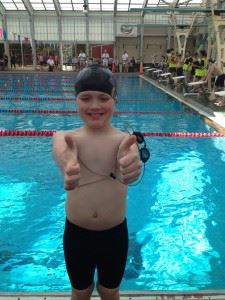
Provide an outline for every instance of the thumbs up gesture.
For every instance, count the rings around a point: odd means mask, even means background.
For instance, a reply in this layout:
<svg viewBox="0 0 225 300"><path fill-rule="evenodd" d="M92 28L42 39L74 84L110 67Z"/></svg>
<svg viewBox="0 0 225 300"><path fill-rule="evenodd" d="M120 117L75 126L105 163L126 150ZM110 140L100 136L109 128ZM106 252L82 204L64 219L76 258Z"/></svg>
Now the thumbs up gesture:
<svg viewBox="0 0 225 300"><path fill-rule="evenodd" d="M78 163L77 156L77 152L78 152L75 138L71 135L68 134L64 136L64 140L66 144L66 158L64 172L64 188L69 191L72 190L78 185L80 177L80 164Z"/></svg>
<svg viewBox="0 0 225 300"><path fill-rule="evenodd" d="M136 180L139 176L141 172L141 168L142 166L139 155L138 149L136 143L136 136L134 135L128 135L123 138L123 139L119 147L117 158L119 167L120 175L120 177L123 182L123 183L128 184Z"/></svg>

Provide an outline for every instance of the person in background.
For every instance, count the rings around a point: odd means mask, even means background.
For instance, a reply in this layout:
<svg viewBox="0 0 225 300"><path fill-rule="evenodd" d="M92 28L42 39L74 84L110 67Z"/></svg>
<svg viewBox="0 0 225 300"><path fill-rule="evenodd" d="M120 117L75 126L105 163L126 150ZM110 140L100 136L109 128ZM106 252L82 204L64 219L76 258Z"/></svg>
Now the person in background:
<svg viewBox="0 0 225 300"><path fill-rule="evenodd" d="M186 51L185 54L185 56L183 62L183 71L185 78L185 79L187 83L191 81L191 74L193 58L192 57L190 51Z"/></svg>
<svg viewBox="0 0 225 300"><path fill-rule="evenodd" d="M109 57L110 59L109 54L105 48L104 51L102 54L102 65L106 68L108 68L109 64Z"/></svg>
<svg viewBox="0 0 225 300"><path fill-rule="evenodd" d="M130 71L133 72L134 72L135 67L136 63L134 56L133 55L130 61Z"/></svg>
<svg viewBox="0 0 225 300"><path fill-rule="evenodd" d="M115 62L115 71L117 72L121 71L119 69L119 60L117 56L115 58L114 64Z"/></svg>
<svg viewBox="0 0 225 300"><path fill-rule="evenodd" d="M72 287L72 300L90 300L94 287L94 275L97 268L97 290L102 300L119 300L119 288L125 269L128 247L128 233L126 217L126 197L129 184L137 180L141 172L141 163L135 135L124 133L112 126L111 121L115 105L116 93L116 81L111 71L97 64L93 64L92 66L85 68L77 75L75 83L76 99L79 114L84 122L84 126L73 130L57 132L53 137L53 155L62 173L64 180L64 187L67 191L66 210L66 219L63 244L66 266Z"/></svg>
<svg viewBox="0 0 225 300"><path fill-rule="evenodd" d="M73 71L77 72L79 69L79 65L78 67L79 62L78 58L74 55L72 59L72 67Z"/></svg>
<svg viewBox="0 0 225 300"><path fill-rule="evenodd" d="M223 63L222 61L220 67L214 60L210 59L209 58L209 63L207 75L205 80L207 81L208 85L208 90L210 93L209 100L211 101L215 101L215 103L214 104L218 106L223 106L225 105L225 101L224 97L219 97L219 99L216 99L215 92L215 91L219 91L224 90L224 86L225 76L223 68Z"/></svg>
<svg viewBox="0 0 225 300"><path fill-rule="evenodd" d="M163 71L166 72L167 65L166 61L166 57L163 55L161 55L161 57L157 67ZM152 66L154 67L157 65Z"/></svg>
<svg viewBox="0 0 225 300"><path fill-rule="evenodd" d="M126 73L127 72L128 72L129 57L127 52L125 50L122 56L122 71Z"/></svg>
<svg viewBox="0 0 225 300"><path fill-rule="evenodd" d="M86 61L87 57L84 51L82 50L80 50L80 52L78 56L79 66L80 71L82 69L86 66Z"/></svg>
<svg viewBox="0 0 225 300"><path fill-rule="evenodd" d="M182 55L178 53L176 55L176 75L178 76L182 76L183 74L183 62Z"/></svg>
<svg viewBox="0 0 225 300"><path fill-rule="evenodd" d="M168 57L168 72L172 73L172 76L177 76L177 69L176 71L177 65L177 60L176 62L177 57L175 52L172 48L170 54Z"/></svg>
<svg viewBox="0 0 225 300"><path fill-rule="evenodd" d="M208 63L207 54L205 50L201 50L200 53L198 61L198 64L195 69L195 81L201 80L202 79L207 76L207 71Z"/></svg>
<svg viewBox="0 0 225 300"><path fill-rule="evenodd" d="M41 53L38 57L39 67L40 65L40 71L43 71L44 65L44 57Z"/></svg>
<svg viewBox="0 0 225 300"><path fill-rule="evenodd" d="M11 70L14 66L14 69L16 69L16 57L15 52L12 52L11 55L10 59L11 61Z"/></svg>
<svg viewBox="0 0 225 300"><path fill-rule="evenodd" d="M6 53L4 53L3 58L3 70L8 70L8 57Z"/></svg>
<svg viewBox="0 0 225 300"><path fill-rule="evenodd" d="M53 57L51 56L50 55L47 61L47 64L49 68L49 72L53 72L55 63Z"/></svg>
<svg viewBox="0 0 225 300"><path fill-rule="evenodd" d="M195 52L193 56L192 65L191 72L191 76L190 80L193 81L195 81L195 73L197 66L198 68L200 64L199 61L199 56L198 52Z"/></svg>
<svg viewBox="0 0 225 300"><path fill-rule="evenodd" d="M58 55L55 55L54 57L55 69L58 70L59 68L59 59Z"/></svg>

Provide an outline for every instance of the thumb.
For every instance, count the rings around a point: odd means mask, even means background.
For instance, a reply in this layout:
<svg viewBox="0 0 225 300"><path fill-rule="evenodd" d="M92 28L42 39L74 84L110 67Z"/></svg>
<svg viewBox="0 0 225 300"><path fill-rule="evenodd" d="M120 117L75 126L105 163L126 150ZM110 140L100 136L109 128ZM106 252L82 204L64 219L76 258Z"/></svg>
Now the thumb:
<svg viewBox="0 0 225 300"><path fill-rule="evenodd" d="M75 163L77 163L78 150L76 140L74 136L70 134L66 134L64 138L67 148L66 152L67 154L67 161L71 160Z"/></svg>
<svg viewBox="0 0 225 300"><path fill-rule="evenodd" d="M128 135L124 137L119 147L118 154L118 159L122 158L122 157L126 156L129 151L131 146L136 144L136 136L134 135Z"/></svg>
<svg viewBox="0 0 225 300"><path fill-rule="evenodd" d="M64 138L65 142L66 142L67 146L70 150L77 151L77 147L75 138L71 135L70 134L66 134Z"/></svg>

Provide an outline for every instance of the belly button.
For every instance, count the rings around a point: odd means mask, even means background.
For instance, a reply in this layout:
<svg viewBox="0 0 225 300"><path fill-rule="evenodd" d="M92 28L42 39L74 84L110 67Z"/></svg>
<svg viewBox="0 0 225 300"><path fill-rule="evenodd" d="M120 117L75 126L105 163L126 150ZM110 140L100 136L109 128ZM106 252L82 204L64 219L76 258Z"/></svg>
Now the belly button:
<svg viewBox="0 0 225 300"><path fill-rule="evenodd" d="M97 218L98 217L98 213L96 212L93 213L93 218Z"/></svg>

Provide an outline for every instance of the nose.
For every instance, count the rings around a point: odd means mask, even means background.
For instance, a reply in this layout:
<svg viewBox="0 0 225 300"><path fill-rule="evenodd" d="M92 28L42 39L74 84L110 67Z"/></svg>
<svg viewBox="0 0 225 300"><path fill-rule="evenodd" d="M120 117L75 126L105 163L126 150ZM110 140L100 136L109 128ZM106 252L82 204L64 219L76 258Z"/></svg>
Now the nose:
<svg viewBox="0 0 225 300"><path fill-rule="evenodd" d="M100 102L97 98L93 98L91 102L90 108L91 107L93 109L101 108L100 107Z"/></svg>

